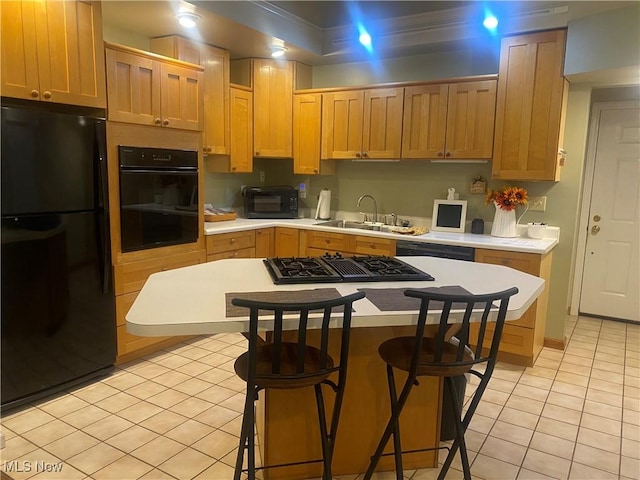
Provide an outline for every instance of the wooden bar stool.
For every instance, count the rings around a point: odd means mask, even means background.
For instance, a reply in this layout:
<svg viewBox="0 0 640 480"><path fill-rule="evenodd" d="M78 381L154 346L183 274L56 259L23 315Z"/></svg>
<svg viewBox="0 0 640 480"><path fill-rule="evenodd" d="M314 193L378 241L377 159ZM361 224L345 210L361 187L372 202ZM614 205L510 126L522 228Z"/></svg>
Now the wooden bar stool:
<svg viewBox="0 0 640 480"><path fill-rule="evenodd" d="M308 463L323 462L323 479L331 480L331 463L346 379L352 309L352 304L366 295L362 291L350 295L329 300L301 303L270 303L236 298L231 301L233 305L250 308L250 323L248 335L249 349L235 361L235 373L247 383L244 413L234 479L240 480L242 472L247 472L249 480L255 479L255 470ZM255 421L254 406L259 391L265 389L295 389L314 387L321 435L322 458L289 464L269 465L256 468L255 458L254 425ZM330 426L327 425L322 388L323 384L328 385L335 393L334 405ZM335 359L328 355L329 333L330 328L341 328L339 358ZM310 326L318 326L321 330L319 347L307 344L307 332ZM283 341L283 330L298 332L296 341ZM261 330L272 331L270 342L266 342L257 335L259 325ZM314 325L313 316L318 309L323 315L318 319L321 325ZM248 468L243 471L244 451L248 451ZM328 378L337 372L337 382ZM334 312L338 307L343 307L343 313Z"/></svg>
<svg viewBox="0 0 640 480"><path fill-rule="evenodd" d="M432 376L444 378L444 386L448 389L456 435L439 475L438 480L443 480L459 448L465 480L471 478L464 435L490 379L497 359L498 348L505 320L509 299L519 291L515 287L500 292L480 295L466 295L439 293L435 291L406 290L404 295L422 300L414 336L393 338L382 343L377 351L387 365L387 373L391 404L391 416L364 477L365 480L371 479L377 464L389 440L393 436L396 476L398 480L403 480L402 453L400 437L399 418L411 390L421 376ZM463 419L458 399L454 378L468 373L481 379ZM435 337L425 337L425 326L428 315L440 311ZM399 397L396 391L393 368L409 373ZM477 347L470 345L469 331L470 321L476 321L478 326ZM450 318L457 330L453 338L449 321L452 310L461 311L462 319L458 324L457 318ZM485 365L484 372L473 369ZM430 448L408 452L426 451Z"/></svg>

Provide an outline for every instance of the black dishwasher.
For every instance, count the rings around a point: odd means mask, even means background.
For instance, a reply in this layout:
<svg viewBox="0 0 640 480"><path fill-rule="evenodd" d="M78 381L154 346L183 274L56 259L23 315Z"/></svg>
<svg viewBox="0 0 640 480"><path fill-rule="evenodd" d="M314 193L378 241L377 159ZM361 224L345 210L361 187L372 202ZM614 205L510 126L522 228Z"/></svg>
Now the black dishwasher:
<svg viewBox="0 0 640 480"><path fill-rule="evenodd" d="M429 256L434 257L468 261L474 262L475 249L472 247L436 244L414 241L408 241L402 240L397 242L396 252L396 256ZM455 426L451 417L453 414L449 397L450 395L448 389L444 389L443 395L440 440L445 441L451 440L455 438ZM467 379L465 375L461 375L454 378L458 400L458 406L462 409L466 387Z"/></svg>
<svg viewBox="0 0 640 480"><path fill-rule="evenodd" d="M472 247L450 245L434 244L416 241L408 241L402 240L397 242L396 256L429 256L434 257L468 261L474 261L475 249Z"/></svg>

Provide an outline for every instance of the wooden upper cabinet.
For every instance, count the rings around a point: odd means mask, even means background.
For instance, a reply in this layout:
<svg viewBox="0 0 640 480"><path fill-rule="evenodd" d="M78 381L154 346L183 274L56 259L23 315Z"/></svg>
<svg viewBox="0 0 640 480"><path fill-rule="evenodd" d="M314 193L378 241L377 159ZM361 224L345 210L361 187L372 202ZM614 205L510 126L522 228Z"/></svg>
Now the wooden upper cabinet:
<svg viewBox="0 0 640 480"><path fill-rule="evenodd" d="M11 97L102 108L106 107L106 95L104 75L104 56L102 36L101 2L77 1L25 2L7 1L1 3L2 76L1 95Z"/></svg>
<svg viewBox="0 0 640 480"><path fill-rule="evenodd" d="M402 158L416 159L443 158L446 138L448 85L430 84L405 87L402 145Z"/></svg>
<svg viewBox="0 0 640 480"><path fill-rule="evenodd" d="M295 94L293 100L293 166L294 174L335 174L335 163L321 160L321 122L322 96L319 92L314 94Z"/></svg>
<svg viewBox="0 0 640 480"><path fill-rule="evenodd" d="M402 126L403 88L381 88L327 93L323 94L322 119L322 158L333 159L378 158L400 158Z"/></svg>
<svg viewBox="0 0 640 480"><path fill-rule="evenodd" d="M493 143L495 120L496 96L496 80L456 83L449 85L445 150L445 158L458 159L491 159L493 152Z"/></svg>
<svg viewBox="0 0 640 480"><path fill-rule="evenodd" d="M322 140L321 153L323 159L351 159L359 157L362 149L362 131L363 125L364 91L360 90L352 90L354 91L334 92L322 94Z"/></svg>
<svg viewBox="0 0 640 480"><path fill-rule="evenodd" d="M368 89L364 91L364 106L361 156L365 158L395 159L400 158L401 147L403 105L403 88L383 88L381 89Z"/></svg>
<svg viewBox="0 0 640 480"><path fill-rule="evenodd" d="M262 59L253 59L254 126L254 156L259 157L292 158L292 134L293 90L294 66L293 62Z"/></svg>
<svg viewBox="0 0 640 480"><path fill-rule="evenodd" d="M492 158L496 96L496 80L423 85L405 87L405 99L402 140L402 158L415 159L488 159Z"/></svg>
<svg viewBox="0 0 640 480"><path fill-rule="evenodd" d="M206 169L211 172L232 173L244 173L253 171L253 95L249 88L236 85L230 88L230 155L211 155L206 158Z"/></svg>
<svg viewBox="0 0 640 480"><path fill-rule="evenodd" d="M174 35L151 39L150 44L153 52L178 59L187 62L201 65L204 69L204 103L203 108L204 120L203 131L204 135L203 152L206 155L212 154L227 155L231 152L229 147L230 137L229 96L230 61L229 51L206 44L192 41L179 36Z"/></svg>
<svg viewBox="0 0 640 480"><path fill-rule="evenodd" d="M160 83L162 126L190 130L201 131L203 124L203 72L168 63L160 63L161 78Z"/></svg>
<svg viewBox="0 0 640 480"><path fill-rule="evenodd" d="M502 38L498 85L494 155L492 170L492 178L515 180L546 180L555 181L559 179L558 150L562 143L568 84L563 76L563 68L566 39L566 30L562 29Z"/></svg>
<svg viewBox="0 0 640 480"><path fill-rule="evenodd" d="M108 99L108 120L197 131L201 131L203 122L203 78L202 67L162 57L126 47L110 44L106 51Z"/></svg>
<svg viewBox="0 0 640 480"><path fill-rule="evenodd" d="M146 125L161 125L160 110L160 74L157 63L151 58L130 53L123 51L106 48L108 99L108 120Z"/></svg>

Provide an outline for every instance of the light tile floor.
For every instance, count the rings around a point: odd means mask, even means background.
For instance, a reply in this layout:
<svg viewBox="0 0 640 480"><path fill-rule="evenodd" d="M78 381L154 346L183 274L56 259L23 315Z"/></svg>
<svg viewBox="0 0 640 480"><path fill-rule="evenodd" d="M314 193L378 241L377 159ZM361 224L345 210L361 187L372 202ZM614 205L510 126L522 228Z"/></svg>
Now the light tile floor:
<svg viewBox="0 0 640 480"><path fill-rule="evenodd" d="M243 399L243 384L233 373L233 361L245 348L245 339L236 333L195 339L118 368L111 377L12 412L3 417L0 424L7 444L0 452L0 471L16 479L192 479L227 480L232 478ZM565 351L544 348L532 369L499 363L466 435L474 479L640 479L640 326L581 317L569 320L567 327L568 344ZM407 479L424 480L437 478L438 468L404 472ZM462 478L458 460L447 478ZM376 480L394 479L393 473L378 474ZM350 475L340 480L358 480L362 477Z"/></svg>

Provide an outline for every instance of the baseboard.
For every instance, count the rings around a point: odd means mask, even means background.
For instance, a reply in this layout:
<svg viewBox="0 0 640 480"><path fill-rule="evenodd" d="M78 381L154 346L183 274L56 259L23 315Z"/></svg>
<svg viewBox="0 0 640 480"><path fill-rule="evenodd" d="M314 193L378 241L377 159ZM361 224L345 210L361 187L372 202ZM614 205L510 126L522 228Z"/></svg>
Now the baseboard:
<svg viewBox="0 0 640 480"><path fill-rule="evenodd" d="M564 350L566 345L566 342L564 338L560 339L545 337L543 342L543 346L546 347L560 350Z"/></svg>

